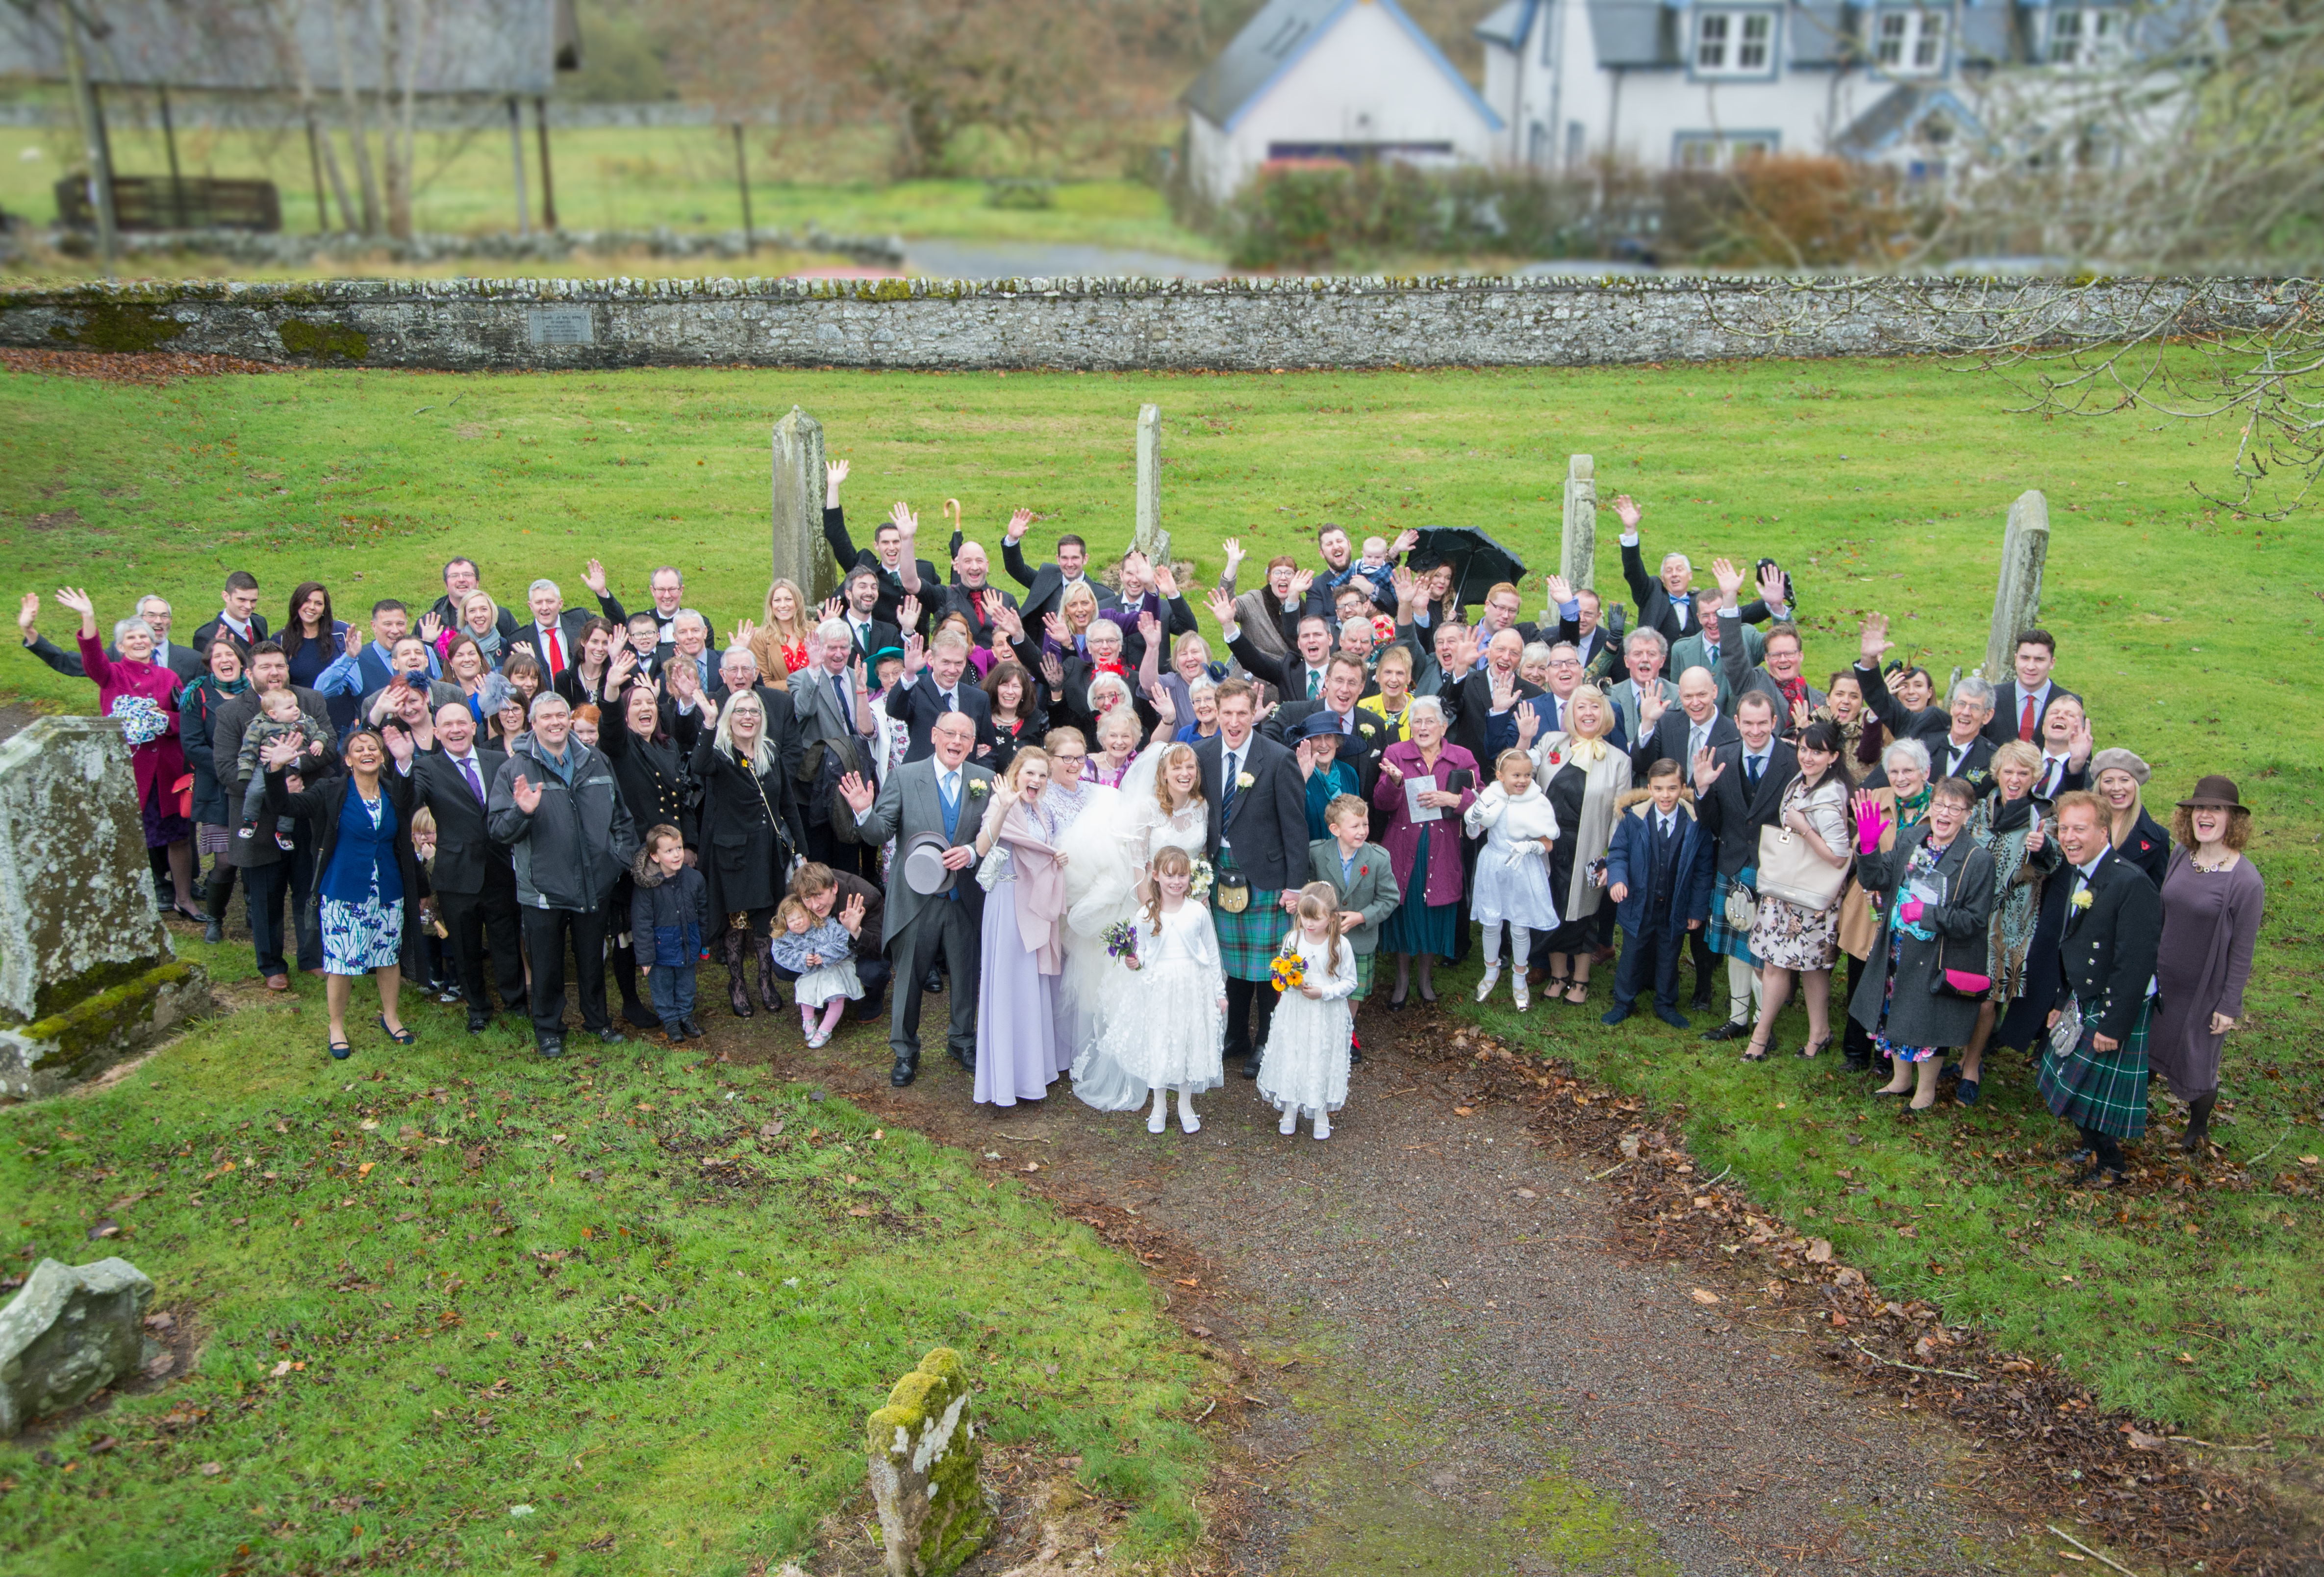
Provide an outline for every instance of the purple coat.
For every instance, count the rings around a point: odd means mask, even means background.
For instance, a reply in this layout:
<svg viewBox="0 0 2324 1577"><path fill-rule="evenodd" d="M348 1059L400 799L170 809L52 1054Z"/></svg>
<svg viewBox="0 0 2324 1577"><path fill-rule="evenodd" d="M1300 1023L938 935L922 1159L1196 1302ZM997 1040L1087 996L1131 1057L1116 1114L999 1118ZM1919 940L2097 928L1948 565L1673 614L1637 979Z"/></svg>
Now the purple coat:
<svg viewBox="0 0 2324 1577"><path fill-rule="evenodd" d="M1433 837L1423 899L1431 906L1456 903L1462 895L1462 817L1477 796L1477 761L1469 751L1447 742L1441 746L1433 778L1440 789L1449 788L1448 775L1459 769L1470 773L1469 788L1462 792L1459 806L1444 810L1441 820L1429 825L1440 835ZM1379 842L1388 850L1399 890L1409 895L1421 828L1410 820L1404 782L1385 770L1379 773L1371 794L1375 807L1390 816ZM1393 766L1407 779L1429 776L1416 742L1402 741L1388 745L1381 757L1383 766Z"/></svg>
<svg viewBox="0 0 2324 1577"><path fill-rule="evenodd" d="M133 662L107 659L101 641L86 633L78 638L85 673L99 688L100 715L110 716L118 699L134 696L151 698L167 716L169 730L159 738L133 747L133 764L141 807L159 793L162 811L175 815L179 809L178 781L188 773L179 737L180 723L177 701L180 682L172 670L152 662Z"/></svg>

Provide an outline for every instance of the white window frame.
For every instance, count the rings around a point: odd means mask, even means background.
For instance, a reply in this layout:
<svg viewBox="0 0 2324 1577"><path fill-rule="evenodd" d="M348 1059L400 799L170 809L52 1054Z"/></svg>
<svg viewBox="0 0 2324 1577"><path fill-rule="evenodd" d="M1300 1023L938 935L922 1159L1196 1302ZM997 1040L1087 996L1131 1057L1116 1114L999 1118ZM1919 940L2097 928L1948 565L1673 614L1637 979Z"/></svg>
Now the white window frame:
<svg viewBox="0 0 2324 1577"><path fill-rule="evenodd" d="M2045 11L2043 59L2048 65L2067 69L2090 69L2109 66L2119 60L2125 52L2130 12L2117 6L2053 6Z"/></svg>
<svg viewBox="0 0 2324 1577"><path fill-rule="evenodd" d="M1672 164L1674 170L1697 172L1723 171L1748 159L1771 156L1781 151L1781 134L1773 131L1748 131L1740 132L1682 132L1674 136Z"/></svg>
<svg viewBox="0 0 2324 1577"><path fill-rule="evenodd" d="M1699 78L1763 78L1775 75L1778 11L1766 8L1719 6L1695 9L1689 59L1691 73Z"/></svg>
<svg viewBox="0 0 2324 1577"><path fill-rule="evenodd" d="M1950 15L1948 10L1935 5L1886 5L1873 12L1871 49L1875 68L1884 76L1894 78L1925 78L1943 75L1947 66Z"/></svg>

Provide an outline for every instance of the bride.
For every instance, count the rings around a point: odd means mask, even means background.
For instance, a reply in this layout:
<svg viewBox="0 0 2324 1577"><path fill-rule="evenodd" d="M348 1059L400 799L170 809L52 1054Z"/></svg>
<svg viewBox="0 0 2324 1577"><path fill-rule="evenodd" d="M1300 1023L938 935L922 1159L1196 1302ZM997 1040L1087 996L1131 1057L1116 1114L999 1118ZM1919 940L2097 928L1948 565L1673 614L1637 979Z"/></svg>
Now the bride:
<svg viewBox="0 0 2324 1577"><path fill-rule="evenodd" d="M1060 991L1062 1027L1074 1056L1071 1070L1076 1096L1101 1111L1126 1110L1144 1103L1148 1092L1110 1061L1094 1056L1120 963L1107 952L1106 932L1119 923L1134 921L1152 857L1167 845L1186 852L1196 868L1194 899L1204 899L1210 881L1205 856L1209 812L1202 794L1199 765L1192 747L1181 742L1150 745L1132 762L1118 788L1091 788L1085 807L1061 840L1067 885L1065 955Z"/></svg>

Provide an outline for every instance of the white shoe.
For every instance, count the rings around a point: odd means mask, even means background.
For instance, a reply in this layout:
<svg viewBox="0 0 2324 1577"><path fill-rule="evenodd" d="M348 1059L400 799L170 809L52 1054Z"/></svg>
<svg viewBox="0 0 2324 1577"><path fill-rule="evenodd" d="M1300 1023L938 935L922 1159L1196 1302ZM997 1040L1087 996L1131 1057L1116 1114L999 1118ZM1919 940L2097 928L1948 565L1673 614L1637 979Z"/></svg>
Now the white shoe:
<svg viewBox="0 0 2324 1577"><path fill-rule="evenodd" d="M1164 1105L1157 1103L1149 1113L1147 1121L1147 1130L1150 1134L1158 1135L1166 1131L1167 1124L1167 1111Z"/></svg>
<svg viewBox="0 0 2324 1577"><path fill-rule="evenodd" d="M1476 1001L1481 1003L1489 999L1499 978L1500 972L1499 964L1487 965L1476 990ZM1522 990L1521 981L1518 989Z"/></svg>
<svg viewBox="0 0 2324 1577"><path fill-rule="evenodd" d="M1520 971L1515 975L1512 984L1512 1001L1517 1010L1523 1012L1528 1009L1530 999L1529 990L1525 973Z"/></svg>
<svg viewBox="0 0 2324 1577"><path fill-rule="evenodd" d="M1278 1126L1278 1132L1285 1136L1290 1136L1296 1133L1298 1120L1298 1109L1295 1107L1286 1107Z"/></svg>
<svg viewBox="0 0 2324 1577"><path fill-rule="evenodd" d="M1192 1134L1200 1131L1202 1125L1188 1099L1183 1093L1178 1097L1177 1111L1179 1122L1183 1132Z"/></svg>
<svg viewBox="0 0 2324 1577"><path fill-rule="evenodd" d="M1318 1140L1324 1140L1330 1138L1333 1130L1327 1117L1319 1111L1314 1120L1314 1138Z"/></svg>

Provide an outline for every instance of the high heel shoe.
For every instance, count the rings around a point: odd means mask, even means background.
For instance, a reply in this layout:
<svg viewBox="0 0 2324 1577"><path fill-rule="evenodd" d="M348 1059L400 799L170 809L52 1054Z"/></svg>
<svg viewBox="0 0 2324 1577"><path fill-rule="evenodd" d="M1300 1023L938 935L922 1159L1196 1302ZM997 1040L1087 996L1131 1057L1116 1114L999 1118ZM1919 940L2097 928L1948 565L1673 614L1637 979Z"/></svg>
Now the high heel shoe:
<svg viewBox="0 0 2324 1577"><path fill-rule="evenodd" d="M1747 1062L1758 1063L1767 1060L1772 1035L1766 1041L1755 1031L1741 1059Z"/></svg>
<svg viewBox="0 0 2324 1577"><path fill-rule="evenodd" d="M1828 1033L1821 1038L1812 1042L1799 1050L1795 1055L1802 1059L1812 1059L1823 1051L1829 1049L1833 1043L1833 1036Z"/></svg>

